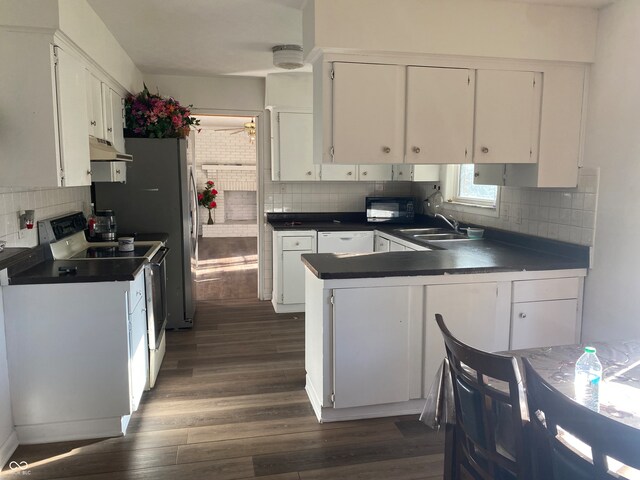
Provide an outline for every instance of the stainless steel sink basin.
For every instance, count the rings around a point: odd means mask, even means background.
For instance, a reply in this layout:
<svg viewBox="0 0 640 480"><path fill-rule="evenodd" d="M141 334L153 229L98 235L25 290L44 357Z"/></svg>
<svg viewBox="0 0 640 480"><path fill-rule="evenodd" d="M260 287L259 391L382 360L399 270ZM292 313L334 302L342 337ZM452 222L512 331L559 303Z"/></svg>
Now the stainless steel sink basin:
<svg viewBox="0 0 640 480"><path fill-rule="evenodd" d="M398 229L397 231L402 233L406 235L413 236L429 234L443 234L452 233L451 230L443 228L409 228L407 229Z"/></svg>
<svg viewBox="0 0 640 480"><path fill-rule="evenodd" d="M427 234L416 234L412 235L415 239L420 240L431 242L431 241L448 240L470 240L467 236L463 234L453 233L431 233Z"/></svg>

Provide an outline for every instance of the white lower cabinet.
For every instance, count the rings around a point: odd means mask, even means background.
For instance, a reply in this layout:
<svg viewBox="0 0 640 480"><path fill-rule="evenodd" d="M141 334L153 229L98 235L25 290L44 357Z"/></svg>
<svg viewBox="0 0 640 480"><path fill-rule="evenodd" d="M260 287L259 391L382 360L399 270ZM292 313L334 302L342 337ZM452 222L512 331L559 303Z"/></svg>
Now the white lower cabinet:
<svg viewBox="0 0 640 480"><path fill-rule="evenodd" d="M299 231L273 231L273 284L272 303L277 313L290 312L304 312L305 294L305 267L300 258L303 253L317 253L317 234L315 230Z"/></svg>
<svg viewBox="0 0 640 480"><path fill-rule="evenodd" d="M582 279L574 277L563 278L513 282L513 300L511 314L511 349L520 349L570 344L579 342L580 338L581 312L579 299L582 295Z"/></svg>
<svg viewBox="0 0 640 480"><path fill-rule="evenodd" d="M445 323L452 334L465 343L479 349L492 352L509 349L509 298L510 282L489 282L485 283L451 284L447 285L430 285L426 287L426 336L424 372L425 376L425 386L429 387L434 380L437 370L445 356L445 349L442 335L435 320L435 314L441 314ZM423 393L428 394L428 389Z"/></svg>
<svg viewBox="0 0 640 480"><path fill-rule="evenodd" d="M148 378L147 322L144 297L144 273L142 270L134 281L32 285L10 285L3 288L11 402L16 431L21 444L40 443L121 435L125 433L131 415L138 406ZM44 316L42 305L48 305Z"/></svg>
<svg viewBox="0 0 640 480"><path fill-rule="evenodd" d="M462 341L478 349L491 352L578 342L583 278L586 273L583 269L540 272L506 272L460 275L341 279L319 279L307 268L305 279L305 345L306 391L318 420L324 422L420 413L445 353L443 338L434 317L439 313L452 333ZM376 249L384 248L385 240L391 249L391 235L377 231Z"/></svg>
<svg viewBox="0 0 640 480"><path fill-rule="evenodd" d="M335 289L333 295L334 365L334 408L344 408L406 401L410 399L410 386L412 357L420 356L420 351L412 351L410 341L412 324L420 321L410 317L411 287L383 287L371 288Z"/></svg>

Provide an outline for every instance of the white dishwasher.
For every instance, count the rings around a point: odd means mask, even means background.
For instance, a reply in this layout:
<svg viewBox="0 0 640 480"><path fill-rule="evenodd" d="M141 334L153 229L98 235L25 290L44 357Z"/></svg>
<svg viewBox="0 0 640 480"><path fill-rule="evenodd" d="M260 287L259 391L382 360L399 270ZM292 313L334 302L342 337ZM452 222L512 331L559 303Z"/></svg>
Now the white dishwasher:
<svg viewBox="0 0 640 480"><path fill-rule="evenodd" d="M374 242L374 235L373 231L334 231L332 232L318 232L317 245L318 253L369 253L373 252Z"/></svg>

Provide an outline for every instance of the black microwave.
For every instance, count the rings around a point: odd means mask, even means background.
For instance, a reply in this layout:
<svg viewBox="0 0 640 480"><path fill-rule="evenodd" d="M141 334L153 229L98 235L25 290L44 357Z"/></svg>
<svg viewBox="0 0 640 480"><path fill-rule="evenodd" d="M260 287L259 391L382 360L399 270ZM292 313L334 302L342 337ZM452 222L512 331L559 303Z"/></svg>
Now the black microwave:
<svg viewBox="0 0 640 480"><path fill-rule="evenodd" d="M413 223L415 219L415 201L414 197L366 197L366 208L367 222L386 223Z"/></svg>

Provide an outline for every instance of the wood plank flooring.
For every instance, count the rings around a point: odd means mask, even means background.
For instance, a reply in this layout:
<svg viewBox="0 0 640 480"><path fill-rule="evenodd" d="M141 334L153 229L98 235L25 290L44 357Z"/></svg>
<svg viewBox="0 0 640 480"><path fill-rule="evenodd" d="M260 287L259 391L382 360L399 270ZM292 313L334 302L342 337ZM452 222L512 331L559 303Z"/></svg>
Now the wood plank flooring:
<svg viewBox="0 0 640 480"><path fill-rule="evenodd" d="M302 314L274 314L269 302L246 300L199 302L194 330L168 332L167 354L155 388L144 394L140 408L132 418L126 437L38 445L20 446L11 460L28 462L30 475L23 477L5 468L0 478L122 480L226 479L303 480L379 479L412 480L443 477L443 435L432 432L411 416L318 424L304 392L304 323Z"/></svg>

